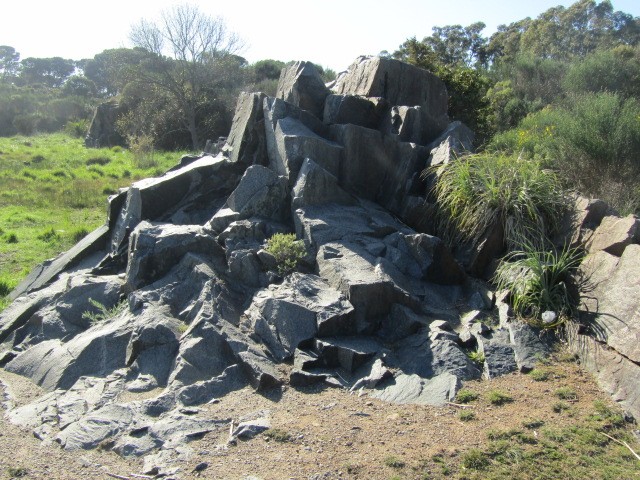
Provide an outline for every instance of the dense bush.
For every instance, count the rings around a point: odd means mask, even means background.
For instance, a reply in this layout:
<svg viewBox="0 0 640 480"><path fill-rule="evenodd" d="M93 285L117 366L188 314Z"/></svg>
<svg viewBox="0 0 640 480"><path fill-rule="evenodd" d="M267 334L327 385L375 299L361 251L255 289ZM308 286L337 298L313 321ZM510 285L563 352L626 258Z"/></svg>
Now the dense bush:
<svg viewBox="0 0 640 480"><path fill-rule="evenodd" d="M539 160L547 167L556 170L565 187L575 189L586 195L602 198L624 213L640 210L640 194L637 181L640 177L640 102L635 98L625 98L617 93L600 92L573 96L560 107L544 109L525 118L516 128L495 136L488 147L489 151L499 151Z"/></svg>
<svg viewBox="0 0 640 480"><path fill-rule="evenodd" d="M298 264L306 254L304 243L300 240L296 240L295 234L276 233L267 240L266 251L275 257L277 264L278 274L285 275L293 271L297 268Z"/></svg>
<svg viewBox="0 0 640 480"><path fill-rule="evenodd" d="M557 178L551 171L543 169L539 161L522 159L516 156L482 154L463 157L446 165L426 170L425 174L435 174L439 177L432 191L436 202L439 234L451 244L471 242L476 245L488 230L500 225L504 228L506 246L513 248L523 244L543 245L547 237L553 235L559 218L566 207L566 199Z"/></svg>

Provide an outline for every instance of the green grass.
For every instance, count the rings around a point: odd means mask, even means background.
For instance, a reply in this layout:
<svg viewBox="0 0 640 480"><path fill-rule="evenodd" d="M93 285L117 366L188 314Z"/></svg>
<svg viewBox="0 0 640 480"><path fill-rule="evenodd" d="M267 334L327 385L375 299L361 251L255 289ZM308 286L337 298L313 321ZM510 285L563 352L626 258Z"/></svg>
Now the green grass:
<svg viewBox="0 0 640 480"><path fill-rule="evenodd" d="M487 398L489 402L493 405L500 406L509 403L513 402L513 398L509 395L501 391L493 390L488 393Z"/></svg>
<svg viewBox="0 0 640 480"><path fill-rule="evenodd" d="M540 163L534 160L521 160L515 155L509 156L485 154L478 154L460 158L453 162L425 170L423 176L437 175L438 179L432 191L437 206L438 234L450 244L469 243L476 247L490 229L503 228L505 244L511 249L524 244L543 245L556 229L558 220L567 207L568 202L557 178L551 171L543 169Z"/></svg>
<svg viewBox="0 0 640 480"><path fill-rule="evenodd" d="M510 290L510 302L516 314L528 322L538 327L549 329L555 328L562 324L574 312L575 300L570 294L568 285L570 279L582 260L581 252L576 249L564 249L560 251L553 250L547 251L528 246L520 250L512 252L503 259L498 267L494 279L497 290ZM555 320L548 322L543 321L542 314L546 311L555 312L556 316Z"/></svg>
<svg viewBox="0 0 640 480"><path fill-rule="evenodd" d="M388 466L389 467L398 469L403 468L406 464L404 461L392 455L390 456L385 457L384 461L384 465Z"/></svg>
<svg viewBox="0 0 640 480"><path fill-rule="evenodd" d="M543 382L548 380L550 376L550 372L548 370L538 369L532 369L527 375L535 381Z"/></svg>
<svg viewBox="0 0 640 480"><path fill-rule="evenodd" d="M476 417L475 413L469 410L462 410L459 415L459 419L462 421L470 421L476 419Z"/></svg>
<svg viewBox="0 0 640 480"><path fill-rule="evenodd" d="M28 137L20 136L0 138L0 282L13 288L34 266L66 250L106 220L107 192L114 192L140 179L159 175L177 163L184 152L159 152L154 155L155 166L145 169L137 168L133 156L128 150L120 148L104 149L85 149L82 140L60 133ZM8 303L5 296L0 295L0 312Z"/></svg>
<svg viewBox="0 0 640 480"><path fill-rule="evenodd" d="M479 398L479 394L469 389L464 388L459 390L456 396L456 401L462 404L466 404L476 400Z"/></svg>

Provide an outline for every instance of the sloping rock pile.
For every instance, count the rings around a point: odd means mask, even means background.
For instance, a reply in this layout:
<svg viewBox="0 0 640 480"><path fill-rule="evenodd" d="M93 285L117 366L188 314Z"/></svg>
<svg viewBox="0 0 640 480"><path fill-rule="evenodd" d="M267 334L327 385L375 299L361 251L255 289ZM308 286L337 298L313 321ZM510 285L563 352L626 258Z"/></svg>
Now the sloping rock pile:
<svg viewBox="0 0 640 480"><path fill-rule="evenodd" d="M549 352L550 338L512 319L505 304L499 304L500 318L493 314L495 294L472 278L431 229L421 172L429 165L451 161L458 152L472 149L473 133L461 123L447 121L447 92L442 82L430 73L394 60L362 57L330 87L324 85L312 63L299 62L283 69L275 99L260 93L241 93L228 141L217 156L187 157L162 177L140 181L110 199L107 222L65 254L39 267L11 294L15 300L0 316L0 365L7 370L28 377L51 393L9 413L14 422L31 427L40 439L55 439L66 449L91 448L106 442L121 455L145 455L153 472L190 439L230 424L231 418L199 418L196 407L249 384L262 391L285 383L300 388L315 384L361 390L387 401L438 405L452 401L463 380L530 370L538 359ZM265 250L265 240L277 233L294 231L305 244L307 253L298 272L280 277L274 257ZM120 402L122 394L148 392L161 388L159 395L139 401ZM257 416L257 431L268 427L268 412ZM484 362L473 362L467 353L478 350L484 354Z"/></svg>

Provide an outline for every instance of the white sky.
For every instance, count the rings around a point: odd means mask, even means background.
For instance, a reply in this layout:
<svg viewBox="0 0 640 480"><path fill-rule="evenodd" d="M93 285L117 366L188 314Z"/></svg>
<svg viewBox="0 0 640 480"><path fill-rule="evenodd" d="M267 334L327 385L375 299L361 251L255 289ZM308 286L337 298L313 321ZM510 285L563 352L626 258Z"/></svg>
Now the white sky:
<svg viewBox="0 0 640 480"><path fill-rule="evenodd" d="M558 5L570 6L574 1L556 0L288 0L255 1L237 0L190 0L204 12L214 16L222 16L228 25L244 39L246 47L241 54L250 62L268 58L283 60L309 60L338 71L343 70L359 55L376 54L383 50L393 51L408 38L414 36L420 39L431 34L431 27L458 24L465 26L480 20L488 26L483 33L488 37L499 25L538 15L548 8ZM89 2L85 0L13 0L0 5L0 45L12 45L24 58L60 56L73 59L90 58L108 48L129 47L128 35L131 25L143 18L154 20L160 11L181 2L177 0L111 0L107 2ZM640 0L612 0L614 8L640 17Z"/></svg>

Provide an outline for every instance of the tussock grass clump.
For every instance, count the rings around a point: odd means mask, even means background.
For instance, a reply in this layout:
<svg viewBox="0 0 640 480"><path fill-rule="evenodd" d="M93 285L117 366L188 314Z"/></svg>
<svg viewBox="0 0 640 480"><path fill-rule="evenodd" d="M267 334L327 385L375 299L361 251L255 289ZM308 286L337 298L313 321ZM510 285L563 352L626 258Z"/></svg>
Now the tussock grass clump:
<svg viewBox="0 0 640 480"><path fill-rule="evenodd" d="M471 390L467 389L461 389L456 396L456 401L462 404L466 404L476 400L479 398L479 394Z"/></svg>
<svg viewBox="0 0 640 480"><path fill-rule="evenodd" d="M505 257L497 269L494 280L499 290L506 289L510 291L510 302L516 314L530 323L541 328L554 328L561 324L573 313L575 306L575 301L570 294L568 283L571 276L580 264L582 257L581 252L575 249L551 250L547 251L528 246L523 249L512 252ZM556 318L552 320L543 320L542 315L546 311L551 311L556 314Z"/></svg>
<svg viewBox="0 0 640 480"><path fill-rule="evenodd" d="M487 397L489 401L492 405L501 406L507 403L513 402L513 398L509 395L503 392L496 390L494 390L489 392Z"/></svg>
<svg viewBox="0 0 640 480"><path fill-rule="evenodd" d="M551 236L557 228L557 221L565 210L568 203L559 181L553 172L543 169L538 161L521 159L515 156L479 154L466 156L444 165L425 170L424 176L435 174L439 177L432 190L437 206L438 232L449 244L466 243L477 245L489 230L498 227L504 228L504 241L510 249L525 244L541 245L541 240Z"/></svg>

